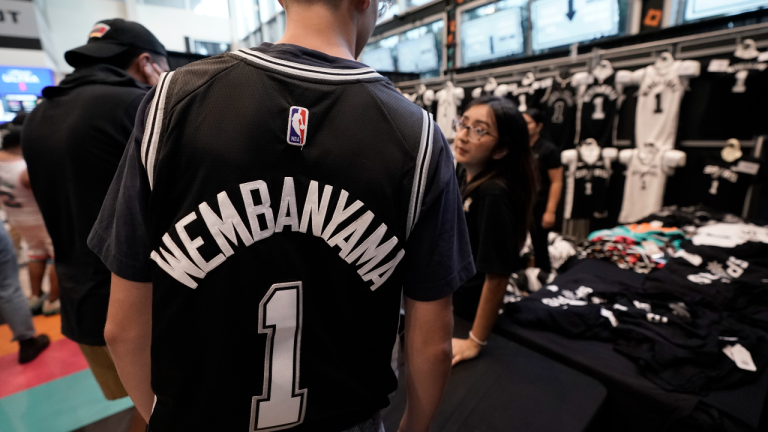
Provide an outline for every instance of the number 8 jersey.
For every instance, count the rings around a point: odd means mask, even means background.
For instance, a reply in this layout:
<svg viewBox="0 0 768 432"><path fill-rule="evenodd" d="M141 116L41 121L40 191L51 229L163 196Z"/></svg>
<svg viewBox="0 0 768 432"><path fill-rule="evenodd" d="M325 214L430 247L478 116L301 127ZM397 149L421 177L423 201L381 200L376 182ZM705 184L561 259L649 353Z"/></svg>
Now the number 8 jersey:
<svg viewBox="0 0 768 432"><path fill-rule="evenodd" d="M475 272L449 147L429 114L400 95L386 78L361 64L292 45L264 45L202 60L164 75L139 112L139 121L88 243L114 273L128 280L153 283L152 387L157 399L150 421L151 432L200 431L343 431L369 419L388 404L388 395L398 387L391 363L398 328L402 294L419 301L443 299Z"/></svg>

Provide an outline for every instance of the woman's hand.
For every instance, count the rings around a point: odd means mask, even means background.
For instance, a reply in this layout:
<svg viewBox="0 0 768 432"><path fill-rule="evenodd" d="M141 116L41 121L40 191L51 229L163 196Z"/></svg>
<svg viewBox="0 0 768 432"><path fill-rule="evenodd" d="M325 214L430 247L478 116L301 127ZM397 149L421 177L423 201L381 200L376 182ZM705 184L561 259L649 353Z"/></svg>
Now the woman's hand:
<svg viewBox="0 0 768 432"><path fill-rule="evenodd" d="M552 228L555 225L556 217L554 212L545 212L542 218L542 227L546 229Z"/></svg>
<svg viewBox="0 0 768 432"><path fill-rule="evenodd" d="M453 353L452 366L453 366L460 362L472 359L478 356L482 347L471 339L463 339L453 338L452 341Z"/></svg>

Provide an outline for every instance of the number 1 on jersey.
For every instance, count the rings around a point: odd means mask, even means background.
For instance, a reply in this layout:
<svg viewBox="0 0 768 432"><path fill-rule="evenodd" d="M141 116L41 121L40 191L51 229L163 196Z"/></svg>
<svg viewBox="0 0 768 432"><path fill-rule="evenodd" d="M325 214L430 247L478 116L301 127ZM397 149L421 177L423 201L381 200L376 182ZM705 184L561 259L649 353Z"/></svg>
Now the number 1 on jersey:
<svg viewBox="0 0 768 432"><path fill-rule="evenodd" d="M258 332L267 335L262 396L253 397L251 412L250 432L263 432L280 430L295 426L303 422L306 408L307 389L299 389L299 379L303 305L302 300L302 282L297 282L273 284L259 304Z"/></svg>
<svg viewBox="0 0 768 432"><path fill-rule="evenodd" d="M663 113L662 104L662 94L658 92L655 96L656 100L656 108L654 112L655 114L659 114Z"/></svg>
<svg viewBox="0 0 768 432"><path fill-rule="evenodd" d="M604 97L596 97L593 99L594 111L593 109L592 120L603 120L606 116L604 110Z"/></svg>

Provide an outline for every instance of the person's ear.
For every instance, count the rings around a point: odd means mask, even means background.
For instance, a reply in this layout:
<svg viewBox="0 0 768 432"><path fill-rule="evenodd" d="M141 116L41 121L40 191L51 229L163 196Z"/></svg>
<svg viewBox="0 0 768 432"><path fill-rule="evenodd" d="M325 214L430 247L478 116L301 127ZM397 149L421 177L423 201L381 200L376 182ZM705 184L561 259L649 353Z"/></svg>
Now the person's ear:
<svg viewBox="0 0 768 432"><path fill-rule="evenodd" d="M353 0L355 6L358 11L363 12L367 11L372 5L372 0Z"/></svg>
<svg viewBox="0 0 768 432"><path fill-rule="evenodd" d="M500 160L506 156L508 152L507 148L498 148L494 150L492 154L492 158L496 160Z"/></svg>
<svg viewBox="0 0 768 432"><path fill-rule="evenodd" d="M136 60L136 63L139 69L139 70L143 72L146 66L152 64L152 60L151 56L147 53L141 53Z"/></svg>

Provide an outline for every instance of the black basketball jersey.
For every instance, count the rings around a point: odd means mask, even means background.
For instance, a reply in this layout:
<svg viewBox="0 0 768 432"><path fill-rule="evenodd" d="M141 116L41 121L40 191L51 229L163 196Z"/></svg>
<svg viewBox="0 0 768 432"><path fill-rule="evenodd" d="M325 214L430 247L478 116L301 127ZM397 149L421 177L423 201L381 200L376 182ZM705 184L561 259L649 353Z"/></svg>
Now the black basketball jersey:
<svg viewBox="0 0 768 432"><path fill-rule="evenodd" d="M700 203L714 209L738 215L742 213L748 190L750 185L754 184L760 169L760 162L748 157L743 157L733 162L725 162L719 154L711 154L704 161L703 166L698 167L698 172L694 182L689 183L696 186L695 194L699 197Z"/></svg>
<svg viewBox="0 0 768 432"><path fill-rule="evenodd" d="M507 95L515 104L520 112L525 113L531 108L541 109L541 102L546 93L547 89L544 88L541 81L534 81L530 83L523 84L523 82L511 84L509 87L509 92Z"/></svg>
<svg viewBox="0 0 768 432"><path fill-rule="evenodd" d="M742 139L752 139L757 135L768 133L765 119L768 115L768 104L764 103L768 96L768 56L762 55L754 59L742 59L732 55L724 58L715 58L703 64L702 75L691 82L691 91L684 101L681 110L680 138L690 140L725 140L733 138Z"/></svg>
<svg viewBox="0 0 768 432"><path fill-rule="evenodd" d="M153 94L142 136L139 167L131 166L132 149L127 152L109 197L88 244L112 264L121 244L101 246L97 238L119 238L125 234L108 227L119 223L130 203L116 198L129 189L126 179L130 171L147 170L139 186L151 190L146 208L135 211L138 218L146 217L150 280L153 284L152 385L157 401L149 423L153 432L189 430L202 431L345 430L372 417L386 405L398 382L390 365L399 322L402 295L424 302L443 298L475 272L449 148L429 114L399 94L387 79L361 64L292 45L263 45L202 60L164 75ZM428 256L426 246L443 251L458 247L460 256L414 263L415 255ZM424 287L446 277L434 268L422 270L440 261L452 282L435 291ZM461 239L453 245L440 244L446 237L431 238L435 225ZM424 272L424 282L411 280Z"/></svg>
<svg viewBox="0 0 768 432"><path fill-rule="evenodd" d="M576 95L570 79L561 80L557 76L553 81L552 85L542 101L546 109L546 123L545 130L549 135L553 143L561 150L573 147L576 125Z"/></svg>
<svg viewBox="0 0 768 432"><path fill-rule="evenodd" d="M620 101L620 94L616 87L616 73L601 81L593 75L589 77L593 82L585 86L580 96L580 115L577 123L578 131L578 143L590 138L595 139L601 147L614 147L615 120Z"/></svg>
<svg viewBox="0 0 768 432"><path fill-rule="evenodd" d="M573 219L581 219L590 218L605 211L605 200L608 183L611 174L610 169L602 157L592 165L586 163L578 153L578 160L573 175L573 182L572 195L566 197L566 218Z"/></svg>

